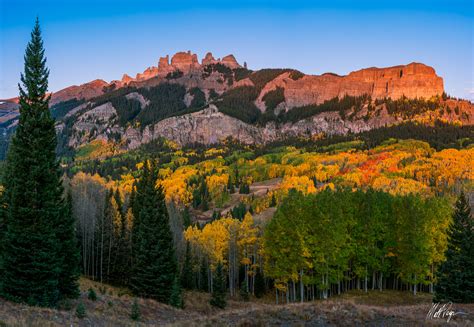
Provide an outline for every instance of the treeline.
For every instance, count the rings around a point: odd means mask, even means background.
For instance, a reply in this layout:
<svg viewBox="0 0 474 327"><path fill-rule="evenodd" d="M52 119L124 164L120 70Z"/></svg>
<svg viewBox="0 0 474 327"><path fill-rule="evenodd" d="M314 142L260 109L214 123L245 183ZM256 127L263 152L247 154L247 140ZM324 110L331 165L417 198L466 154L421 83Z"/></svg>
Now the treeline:
<svg viewBox="0 0 474 327"><path fill-rule="evenodd" d="M371 101L370 96L366 95L358 96L357 97L345 95L344 97L340 98L336 97L330 100L327 100L321 104L313 104L294 108L278 115L275 119L278 123L296 122L324 112L338 112L344 119L346 111L352 108L356 111L360 111L363 105Z"/></svg>
<svg viewBox="0 0 474 327"><path fill-rule="evenodd" d="M428 111L433 111L439 108L440 104L439 99L426 100L422 99L410 99L404 96L400 98L395 100L390 98L380 99L375 99L375 105L377 106L382 104L386 104L385 105L389 114L392 115L402 117L405 119L408 119Z"/></svg>
<svg viewBox="0 0 474 327"><path fill-rule="evenodd" d="M176 252L179 242L182 237L182 224L180 218L173 217L170 221L168 210L178 216L175 208L167 208L162 188L156 186L158 171L154 161L147 161L140 173L140 177L133 186L131 194L127 198L117 189L106 190L104 180L97 176L90 176L81 173L71 181L71 187L75 198L73 210L77 223L77 235L80 241L82 273L91 279L110 284L129 287L136 295L153 299L179 307L182 303Z"/></svg>
<svg viewBox="0 0 474 327"><path fill-rule="evenodd" d="M255 99L258 97L259 91L253 86L242 86L240 87L234 88L226 92L216 104L220 111L225 114L250 124L256 124L261 116L261 112L254 103Z"/></svg>
<svg viewBox="0 0 474 327"><path fill-rule="evenodd" d="M321 104L314 104L293 108L290 110L276 114L274 111L277 105L285 101L284 92L283 88L278 88L265 94L262 98L266 105L266 111L262 113L256 106L254 102L259 95L261 90L255 86L242 86L230 90L223 94L220 99L216 103L221 112L250 124L264 125L269 122L275 122L279 124L292 123L305 119L324 112L339 112L340 116L345 118L345 112L350 109L360 111L365 104L370 100L370 96L364 95L358 97L348 96L341 98L336 97ZM255 83L263 83L259 77ZM264 82L267 80L262 78ZM255 73L249 76L254 76Z"/></svg>
<svg viewBox="0 0 474 327"><path fill-rule="evenodd" d="M427 142L438 151L447 148L462 149L474 143L474 126L458 126L436 121L433 127L411 122L371 130L358 134L336 135L316 140L305 138L290 138L266 144L262 146L244 145L234 140L228 139L218 145L190 144L182 148L184 154L192 151L193 155L187 157L189 165L214 158L217 154L211 157L205 152L212 147L220 150L219 155L225 158L227 165L231 164L244 152L247 159L252 159L265 154L274 152L278 147L290 145L311 152L329 152L344 149L344 145L359 149L371 149L385 142L397 142L404 139L414 139ZM106 159L78 162L70 162L65 171L69 177L80 171L92 174L96 174L116 180L124 173L136 171L136 165L144 160L153 156L160 156L160 163L170 163L175 150L171 149L164 140L155 140L135 150Z"/></svg>
<svg viewBox="0 0 474 327"><path fill-rule="evenodd" d="M383 127L356 134L340 135L334 135L315 140L308 138L287 138L282 140L269 143L255 150L257 155L266 153L277 147L290 145L299 148L304 148L308 151L325 152L330 146L353 141L361 141L360 149L370 149L375 147L390 139L395 142L398 139L413 139L427 142L432 147L439 151L443 149L450 148L460 149L468 146L474 142L474 126L466 125L460 126L451 124L436 120L432 126L422 124L414 122L406 122L395 125Z"/></svg>
<svg viewBox="0 0 474 327"><path fill-rule="evenodd" d="M274 279L277 297L282 296L291 301L323 298L352 289L379 289L412 290L414 294L420 289L433 292L434 274L438 267L444 260L444 253L447 246L447 236L446 232L451 220L451 206L444 198L424 198L415 195L393 196L386 193L369 190L367 192L346 190L328 190L312 195L305 195L292 191L279 207L274 217L266 227L264 235L265 268L266 276Z"/></svg>
<svg viewBox="0 0 474 327"><path fill-rule="evenodd" d="M69 100L61 102L51 106L50 108L51 114L54 119L60 119L64 117L68 112L85 102L83 99L79 100L75 98Z"/></svg>
<svg viewBox="0 0 474 327"><path fill-rule="evenodd" d="M183 85L164 83L148 89L142 88L138 92L151 102L142 110L137 115L136 120L143 126L149 125L157 122L175 113L182 111L186 109L186 105L184 102L184 97L186 93L186 89Z"/></svg>

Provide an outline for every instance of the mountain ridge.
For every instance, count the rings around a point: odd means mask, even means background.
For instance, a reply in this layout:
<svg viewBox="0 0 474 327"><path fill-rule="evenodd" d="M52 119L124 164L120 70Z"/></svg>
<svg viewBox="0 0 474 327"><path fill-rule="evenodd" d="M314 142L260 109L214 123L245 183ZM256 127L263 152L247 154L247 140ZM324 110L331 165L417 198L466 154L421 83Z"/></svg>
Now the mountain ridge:
<svg viewBox="0 0 474 327"><path fill-rule="evenodd" d="M331 72L327 72L320 75L305 74L301 73L306 77L313 78L323 78L328 77L348 79L348 84L358 80L366 83L370 83L377 79L384 78L384 81L379 83L374 88L378 90L377 95L395 98L400 97L402 91L408 98L417 97L423 97L428 98L435 95L441 95L444 91L443 81L441 77L437 76L434 68L418 62L413 62L405 65L398 65L380 68L374 66L349 72L347 75L339 75ZM246 70L246 63L242 67L232 54L216 59L215 59L210 51L202 58L200 64L197 55L189 51L185 52L178 52L171 57L171 63L169 55L159 58L157 66L151 66L147 68L141 73L137 73L134 79L125 73L120 80L114 80L107 82L100 78L78 85L72 85L52 93L51 105L74 98L87 100L102 94L104 87L120 88L135 83L144 82L153 78L158 77L164 78L169 74L179 70L184 74L198 70L205 66L219 64L234 69L242 68ZM403 73L418 77L423 75L424 79L417 79L418 84L429 79L433 82L432 85L428 85L427 89L417 93L414 93L403 88L404 85L389 85L385 84L385 88L389 87L401 88L401 92L396 92L393 95L389 92L380 92L384 88L383 82L388 83L395 81L398 74L400 79L403 77ZM0 101L13 102L17 103L18 98L2 99ZM358 91L349 89L345 93L352 95ZM389 74L385 78L385 73ZM366 86L363 91L367 91Z"/></svg>
<svg viewBox="0 0 474 327"><path fill-rule="evenodd" d="M271 142L287 137L316 137L360 132L413 120L427 125L438 119L450 123L474 125L474 106L467 101L448 98L444 91L443 80L432 67L416 62L384 68L370 67L354 71L342 76L336 74L308 75L293 69L264 69L253 71L238 63L232 54L216 60L210 52L199 61L198 56L189 51L159 58L157 66L151 66L133 78L125 74L122 79L109 82L99 79L77 86L71 86L52 94L51 109L57 120L57 129L64 146L75 148L95 140L101 140L117 142L126 148L133 148L159 137L165 137L183 145L187 143L216 143L230 136L245 143L260 143ZM5 139L14 129L16 122L15 101L10 100L0 105L0 123Z"/></svg>

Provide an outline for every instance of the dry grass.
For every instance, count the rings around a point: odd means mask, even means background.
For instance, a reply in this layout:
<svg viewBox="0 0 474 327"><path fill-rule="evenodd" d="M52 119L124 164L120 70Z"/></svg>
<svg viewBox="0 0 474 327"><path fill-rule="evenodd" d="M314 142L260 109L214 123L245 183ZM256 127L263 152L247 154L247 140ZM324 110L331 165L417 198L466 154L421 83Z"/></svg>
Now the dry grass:
<svg viewBox="0 0 474 327"><path fill-rule="evenodd" d="M129 316L134 299L128 290L105 285L85 279L81 279L81 298L64 304L59 310L31 307L0 300L0 326L31 326L35 327L68 326L212 326L352 326L474 326L474 304L453 306L456 311L462 310L470 314L461 317L457 317L448 324L445 319L426 321L425 317L431 304L430 294L419 293L416 297L407 292L380 291L371 291L367 293L355 291L323 301L319 300L311 303L274 305L272 293L261 299L253 299L249 302L243 302L233 299L228 300L227 310L219 310L209 305L209 294L197 292L185 292L185 310L179 310L152 300L138 299L141 311L141 319L139 323L132 321ZM77 304L81 301L85 304L87 317L83 319L77 318L75 312ZM97 291L98 301L87 300L87 291L90 287Z"/></svg>

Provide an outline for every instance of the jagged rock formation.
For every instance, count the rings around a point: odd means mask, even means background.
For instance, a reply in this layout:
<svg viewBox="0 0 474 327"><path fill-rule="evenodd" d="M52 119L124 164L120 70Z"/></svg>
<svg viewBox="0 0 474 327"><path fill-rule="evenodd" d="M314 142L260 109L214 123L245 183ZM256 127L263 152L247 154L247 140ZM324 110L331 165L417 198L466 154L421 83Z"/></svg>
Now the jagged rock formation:
<svg viewBox="0 0 474 327"><path fill-rule="evenodd" d="M127 84L131 81L133 80L129 75L125 74L122 76L121 83L126 84Z"/></svg>
<svg viewBox="0 0 474 327"><path fill-rule="evenodd" d="M356 133L391 124L396 124L408 118L389 113L385 105L374 105L374 100L386 98L397 99L402 97L427 99L441 96L444 91L442 78L438 76L433 68L420 63L384 68L368 68L352 72L345 76L328 73L321 75L309 75L289 70L278 71L266 79L268 72L262 71L253 72L242 68L232 54L216 60L210 52L199 62L197 55L189 51L159 58L158 67L152 66L133 78L126 74L119 80L108 83L102 80L97 80L78 86L72 86L52 94L52 105L72 99L82 100L75 108L69 108L57 125L59 131L63 131L67 120L68 144L74 148L96 139L120 141L128 148L133 148L159 137L166 137L182 145L196 142L208 144L218 142L228 137L233 137L245 143L263 143L291 136L303 136ZM372 100L371 108L366 104L357 110L351 109L346 112L330 111L319 113L295 122L276 125L273 121L261 126L250 124L219 111L220 105L226 95L244 86L253 90L252 99L244 100L243 110L254 105L263 112L267 111L264 95L280 87L280 98L274 107L274 113L291 110L297 107L323 103L336 97L370 95ZM446 110L436 109L409 117L421 122L431 122L435 119L474 125L474 105L467 101L448 99L441 102ZM167 87L178 86L181 104L174 107L195 112L172 117L174 108L157 119L146 120L145 125L136 120L138 113L153 116L150 110L161 110L164 104L149 92L150 88L163 85ZM18 113L14 98L0 105L0 123L5 131L16 125ZM133 112L127 101L139 101L139 107ZM200 99L199 105L192 106L195 99ZM231 101L241 101L238 96ZM105 97L95 98L106 93ZM237 79L237 73L243 74Z"/></svg>
<svg viewBox="0 0 474 327"><path fill-rule="evenodd" d="M407 65L384 68L368 68L353 72L346 76L340 76L328 73L319 76L311 75L306 75L296 80L291 78L291 72L283 73L265 86L255 104L262 110L266 110L262 99L265 94L279 87L284 89L286 110L296 107L312 104L319 104L336 97L342 98L344 95L357 96L368 94L374 99L388 98L397 99L403 96L410 98L423 98L428 99L434 96L440 96L444 90L442 77L437 76L433 68L419 63L412 63Z"/></svg>
<svg viewBox="0 0 474 327"><path fill-rule="evenodd" d="M238 63L233 55L231 54L232 55L228 55L222 58L221 62L222 64L227 66L233 69L242 67L238 64Z"/></svg>
<svg viewBox="0 0 474 327"><path fill-rule="evenodd" d="M202 60L202 64L203 66L207 65L214 64L218 63L218 59L217 61L213 56L211 52L208 52Z"/></svg>

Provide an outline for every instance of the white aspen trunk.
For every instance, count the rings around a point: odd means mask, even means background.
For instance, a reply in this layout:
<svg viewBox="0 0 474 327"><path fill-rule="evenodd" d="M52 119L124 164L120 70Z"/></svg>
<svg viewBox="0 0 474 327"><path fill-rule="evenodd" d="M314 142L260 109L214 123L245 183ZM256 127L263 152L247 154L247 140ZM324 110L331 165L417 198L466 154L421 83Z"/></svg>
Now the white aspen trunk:
<svg viewBox="0 0 474 327"><path fill-rule="evenodd" d="M364 282L364 290L367 294L368 290L368 279L367 268L366 270Z"/></svg>
<svg viewBox="0 0 474 327"><path fill-rule="evenodd" d="M109 237L109 243L108 258L107 271L107 275L108 281L110 278L110 271L111 257L112 241L112 234L110 234Z"/></svg>
<svg viewBox="0 0 474 327"><path fill-rule="evenodd" d="M379 290L382 291L383 287L383 283L382 285L383 279L383 272L380 272L379 283Z"/></svg>
<svg viewBox="0 0 474 327"><path fill-rule="evenodd" d="M376 289L375 288L375 284L376 280L375 271L373 271L372 282L372 290Z"/></svg>
<svg viewBox="0 0 474 327"><path fill-rule="evenodd" d="M418 275L414 274L414 282L413 289L413 293L416 297L417 291L417 276Z"/></svg>
<svg viewBox="0 0 474 327"><path fill-rule="evenodd" d="M328 295L328 290L327 279L328 281L327 276L327 274L326 274L324 275L323 276L323 283L324 287L323 294L323 299L327 299Z"/></svg>
<svg viewBox="0 0 474 327"><path fill-rule="evenodd" d="M429 288L429 292L432 294L434 291L433 283L434 271L434 267L432 263L431 268L431 276Z"/></svg>
<svg viewBox="0 0 474 327"><path fill-rule="evenodd" d="M301 298L300 300L302 304L304 301L304 292L303 275L303 269L301 269L300 272L300 293Z"/></svg>

